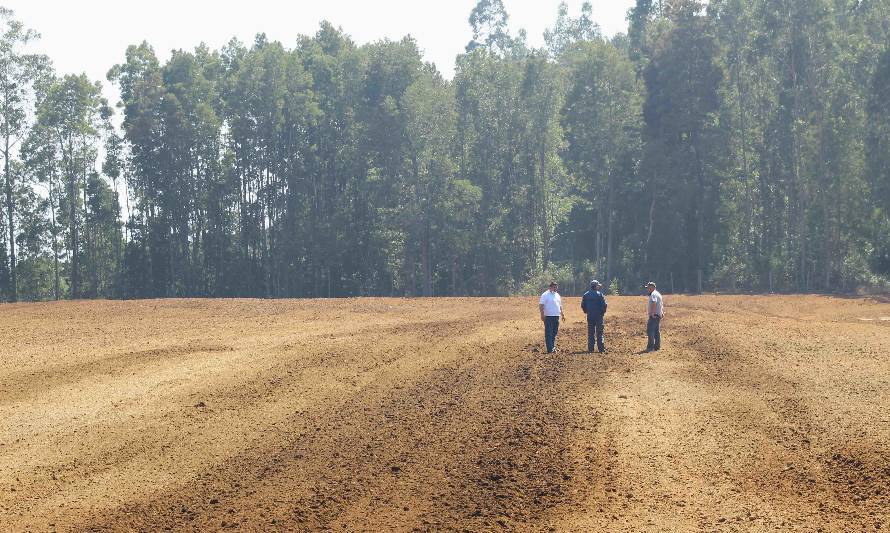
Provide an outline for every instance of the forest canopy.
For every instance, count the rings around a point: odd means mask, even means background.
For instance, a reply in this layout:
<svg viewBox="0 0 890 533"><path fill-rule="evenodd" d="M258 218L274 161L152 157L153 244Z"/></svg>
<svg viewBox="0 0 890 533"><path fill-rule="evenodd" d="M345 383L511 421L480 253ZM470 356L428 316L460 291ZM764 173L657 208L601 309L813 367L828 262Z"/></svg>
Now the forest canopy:
<svg viewBox="0 0 890 533"><path fill-rule="evenodd" d="M890 0L639 0L628 13L628 33L602 36L589 2L575 15L562 4L541 48L529 47L525 33L511 34L502 0L480 0L468 17L473 35L449 80L424 59L414 38L358 45L342 30L324 21L313 36L299 36L292 48L258 34L250 45L233 40L220 49L174 50L163 63L147 41L127 48L106 79L120 90L121 102L106 102L100 81L81 75L56 75L49 57L26 52L39 35L0 7L0 154L3 158L0 233L0 298L7 301L76 298L506 295L539 291L551 277L576 294L595 276L613 291L637 291L650 278L672 291L843 291L887 287L890 253Z"/></svg>

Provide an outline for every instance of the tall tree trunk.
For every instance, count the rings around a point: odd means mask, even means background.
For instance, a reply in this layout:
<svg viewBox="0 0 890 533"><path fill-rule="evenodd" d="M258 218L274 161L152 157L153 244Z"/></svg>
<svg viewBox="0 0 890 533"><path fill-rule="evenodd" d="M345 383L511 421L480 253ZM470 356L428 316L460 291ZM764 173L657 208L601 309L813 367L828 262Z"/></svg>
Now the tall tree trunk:
<svg viewBox="0 0 890 533"><path fill-rule="evenodd" d="M551 233L550 222L547 215L548 204L547 197L546 168L546 145L543 141L541 144L539 159L539 174L538 178L540 181L540 202L541 208L540 213L543 231L543 240L545 244L543 266L543 270L546 271L549 265L551 250Z"/></svg>
<svg viewBox="0 0 890 533"><path fill-rule="evenodd" d="M423 296L428 297L432 296L432 276L431 269L430 246L430 224L427 211L427 216L425 216L423 227L421 249L421 259L423 274Z"/></svg>
<svg viewBox="0 0 890 533"><path fill-rule="evenodd" d="M418 292L417 290L416 269L416 263L414 251L414 246L409 243L406 247L406 252L405 267L407 270L407 286L405 292L405 296L416 296Z"/></svg>
<svg viewBox="0 0 890 533"><path fill-rule="evenodd" d="M12 176L9 164L10 152L10 138L8 132L5 136L4 165L7 216L9 235L10 278L10 302L17 302L17 274L15 244L14 205Z"/></svg>
<svg viewBox="0 0 890 533"><path fill-rule="evenodd" d="M451 265L451 296L457 296L457 263L456 259L452 256Z"/></svg>
<svg viewBox="0 0 890 533"><path fill-rule="evenodd" d="M594 224L595 228L594 233L594 263L598 269L601 264L600 262L603 255L602 245L603 243L601 227L602 229L602 209L597 208L595 212L595 217Z"/></svg>
<svg viewBox="0 0 890 533"><path fill-rule="evenodd" d="M613 234L613 229L614 211L613 207L614 197L614 180L610 171L608 179L607 206L607 234L606 253L605 286L608 290L611 286L612 264Z"/></svg>
<svg viewBox="0 0 890 533"><path fill-rule="evenodd" d="M791 116L793 120L791 125L792 159L792 185L795 195L793 200L795 205L792 211L797 223L798 237L798 266L796 274L798 289L805 289L807 284L807 269L806 262L808 253L807 248L806 206L804 195L804 186L801 180L801 171L802 161L800 137L794 124L802 113L800 111L800 87L797 68L796 55L791 51L790 56L791 66L790 64L792 96L792 109ZM792 25L793 39L797 38L796 26Z"/></svg>
<svg viewBox="0 0 890 533"><path fill-rule="evenodd" d="M87 270L90 283L89 292L85 295L90 298L94 298L98 296L98 292L100 268L96 257L97 243L96 229L93 224L88 224L89 220L89 213L87 212L89 204L88 191L88 170L86 161L85 159L80 173L82 200L84 206L83 210L85 217L85 224L83 225L84 235L84 243L86 247L87 263Z"/></svg>
<svg viewBox="0 0 890 533"><path fill-rule="evenodd" d="M750 184L750 176L748 160L747 132L746 127L746 116L744 102L744 97L746 93L743 90L741 59L737 59L738 63L736 74L736 85L742 149L742 162L745 193L744 220L744 248L746 255L746 264L750 269L752 256L751 241L753 222L753 203Z"/></svg>
<svg viewBox="0 0 890 533"><path fill-rule="evenodd" d="M55 178L55 171L49 176L49 202L51 214L52 234L52 243L54 276L53 283L54 299L59 301L60 297L59 262L59 255L57 239L58 233L55 212L55 205L53 185Z"/></svg>
<svg viewBox="0 0 890 533"><path fill-rule="evenodd" d="M654 190L652 193L649 209L649 225L646 242L646 247L644 252L644 256L645 262L648 262L649 256L649 252L650 246L654 231L655 217L655 210L656 200Z"/></svg>
<svg viewBox="0 0 890 533"><path fill-rule="evenodd" d="M236 171L239 181L240 203L239 207L240 217L240 238L242 266L242 272L247 272L237 291L243 295L245 292L250 293L251 287L251 282L249 249L247 232L248 226L247 214L248 190L247 178L245 170L240 164L236 164ZM236 150L241 149L240 145Z"/></svg>
<svg viewBox="0 0 890 533"><path fill-rule="evenodd" d="M115 213L116 235L114 246L115 262L114 269L117 274L115 285L115 298L122 298L121 290L120 267L123 261L122 252L123 254L122 243L123 235L120 234L121 226L119 207L118 208L118 212ZM119 200L119 195L117 177L113 177L112 180L115 198Z"/></svg>
<svg viewBox="0 0 890 533"><path fill-rule="evenodd" d="M261 187L261 192L263 200L263 204L260 209L260 213L263 220L261 225L262 231L262 259L263 293L265 298L271 298L271 238L272 212L271 200L270 179L268 170L264 170L262 174L261 183L266 187Z"/></svg>
<svg viewBox="0 0 890 533"><path fill-rule="evenodd" d="M69 184L69 229L71 245L70 281L71 287L71 295L72 299L78 299L80 296L80 266L79 262L80 256L78 252L78 231L76 215L77 213L76 207L78 199L77 190L77 182L78 178L73 167L73 148L69 141L69 174L68 178Z"/></svg>
<svg viewBox="0 0 890 533"><path fill-rule="evenodd" d="M537 179L534 160L530 157L527 161L528 166L527 171L530 177L529 184L529 195L527 203L530 208L531 218L530 249L531 257L530 264L533 270L537 269L539 260L538 233L538 202L539 202L537 186ZM526 140L526 151L531 153L530 143Z"/></svg>
<svg viewBox="0 0 890 533"><path fill-rule="evenodd" d="M693 133L692 138L693 143L692 148L694 154L696 165L696 174L698 185L698 195L696 208L697 228L696 261L696 266L698 274L698 292L702 293L702 279L704 268L704 260L703 256L704 244L704 231L705 227L704 222L705 191L704 172L700 154L697 144L697 135Z"/></svg>

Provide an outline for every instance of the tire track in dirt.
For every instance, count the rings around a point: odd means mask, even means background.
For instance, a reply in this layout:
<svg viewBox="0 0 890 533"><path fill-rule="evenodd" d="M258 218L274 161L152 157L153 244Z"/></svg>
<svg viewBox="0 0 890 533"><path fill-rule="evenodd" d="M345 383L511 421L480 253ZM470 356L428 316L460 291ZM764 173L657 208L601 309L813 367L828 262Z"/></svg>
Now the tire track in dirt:
<svg viewBox="0 0 890 533"><path fill-rule="evenodd" d="M147 524L196 529L226 527L377 529L404 522L435 529L462 524L473 529L527 524L564 499L574 472L566 460L566 442L572 431L570 419L564 412L565 361L553 356L543 357L529 349L527 334L513 339L504 339L504 330L512 334L517 326L498 324L480 335L492 341L459 349L441 339L460 339L455 330L471 333L463 322L434 327L425 337L431 341L426 350L440 363L424 376L394 383L388 379L366 385L358 395L339 404L336 409L319 409L289 423L302 430L258 455L253 452L225 465L227 470L239 473L238 480L222 475L192 497L180 489L143 507L128 508L102 527L142 528ZM249 501L278 502L252 510ZM404 334L414 326L404 324L397 329ZM124 517L141 516L138 522Z"/></svg>
<svg viewBox="0 0 890 533"><path fill-rule="evenodd" d="M575 502L557 508L551 514L550 527L562 531L660 531L682 529L674 503L682 504L670 470L662 467L673 459L669 450L663 458L658 456L661 450L652 439L659 431L650 424L671 419L670 414L654 410L651 395L663 402L661 391L653 392L647 389L658 380L652 373L653 361L670 357L673 339L668 336L672 326L667 325L662 327L664 347L661 352L649 354L640 353L646 344L645 322L640 319L639 304L636 300L612 298L606 323L607 355L593 357L594 373L599 379L580 387L571 407L578 415L579 424L585 425L585 420L596 420L595 424L571 443L571 450L581 474L579 485L573 488L576 493ZM586 344L586 333L582 331L579 339Z"/></svg>
<svg viewBox="0 0 890 533"><path fill-rule="evenodd" d="M812 389L772 366L764 366L761 362L762 350L769 354L771 343L762 341L756 334L746 336L739 333L764 318L762 307L754 315L743 309L736 311L738 320L697 315L693 324L680 326L679 332L684 344L700 363L687 371L688 379L733 390L738 400L709 413L709 421L719 417L729 419L727 439L744 439L736 445L745 448L744 437L756 431L757 458L749 468L733 468L732 479L738 491L756 494L755 503L740 507L735 514L736 521L765 519L765 526L774 521L783 527L842 529L879 527L887 519L890 506L886 487L890 486L890 447L863 432L853 443L840 442L831 436L826 423L812 405ZM795 514L807 518L783 517L775 508L795 508ZM815 324L812 331L807 332L816 346L820 344L819 324ZM769 501L773 517L763 517L764 501ZM792 316L788 321L799 323L810 319ZM788 317L767 315L767 319L784 321ZM780 351L771 353L772 357L785 355ZM788 365L798 364L791 355Z"/></svg>
<svg viewBox="0 0 890 533"><path fill-rule="evenodd" d="M574 298L566 298L570 320L561 327L558 355L541 354L541 326L533 299L367 299L324 301L221 301L87 302L15 307L10 323L0 317L0 332L15 332L0 360L0 381L19 396L1 401L0 464L0 523L9 530L281 530L673 530L874 529L887 523L888 423L888 329L855 322L838 331L837 321L860 315L890 316L890 309L859 301L837 302L819 298L669 297L662 352L637 354L645 344L642 298L610 298L606 356L581 354L587 335ZM28 333L53 340L52 351L40 349ZM192 354L189 346L233 348ZM41 390L41 371L50 379ZM77 317L61 323L54 316Z"/></svg>
<svg viewBox="0 0 890 533"><path fill-rule="evenodd" d="M222 425L228 420L234 424L231 430L245 438L233 448L247 450L233 457L214 457L214 443L195 439L191 431L187 436L192 446L185 449L175 449L176 443L170 441L171 434L183 434L183 427L169 424L166 415L160 420L152 420L142 423L142 430L149 439L155 441L153 449L146 450L145 445L130 448L128 442L118 449L130 451L124 456L103 453L103 466L109 470L120 465L125 467L133 457L156 452L158 457L165 457L169 466L171 459L188 460L183 454L196 453L191 448L197 448L197 456L211 455L211 462L196 467L210 470L211 478L220 472L234 471L230 474L240 478L249 467L234 468L240 463L269 461L270 446L274 450L281 434L269 435L267 431L282 427L287 428L283 434L288 435L293 427L300 427L299 421L288 420L288 407L311 406L320 403L335 406L341 401L337 393L357 389L355 382L357 378L345 370L356 366L349 349L348 339L334 339L323 345L315 345L319 350L313 355L303 354L298 358L285 359L247 380L227 385L217 382L215 387L200 394L190 393L190 397L207 399L206 406L195 410L190 403L187 409L199 417L222 418L213 423L198 421L197 435L211 436L225 432ZM191 488L177 485L175 491L187 496ZM80 479L90 474L81 467L74 472ZM96 440L120 443L112 434ZM375 363L369 366L384 368L393 362L384 360L382 364ZM258 411L270 415L269 419L253 415ZM362 358L366 363L377 358L363 354ZM163 450L172 446L174 457ZM169 514L169 509L163 509L158 516ZM239 486L237 479L229 485ZM383 352L384 359L391 352ZM164 519L158 518L158 523L163 523ZM416 352L417 346L410 346Z"/></svg>
<svg viewBox="0 0 890 533"><path fill-rule="evenodd" d="M119 406L133 413L133 405L121 405L112 398L109 405L104 405L105 398L88 399L83 393L90 390L89 383L84 383L75 393L58 398L49 398L50 406L35 405L34 410L41 412L51 409L53 404L86 405L86 402L103 404L93 421L68 416L63 409L58 416L67 424L81 429L79 434L57 428L49 435L34 432L24 413L19 414L20 425L8 417L5 422L23 429L20 440L25 443L21 446L11 446L1 442L3 463L10 460L2 469L6 480L16 479L5 493L9 498L4 498L0 503L31 495L40 499L41 504L59 508L54 514L71 516L78 512L67 503L81 501L80 507L90 509L88 515L94 512L87 494L99 492L100 502L110 503L140 491L128 485L120 496L108 493L103 497L101 487L113 485L116 478L121 479L120 470L134 477L155 481L164 477L163 471L168 469L173 472L188 473L186 469L162 464L164 460L177 458L188 464L191 455L204 456L210 455L213 461L218 453L225 455L224 447L216 444L216 436L225 434L225 428L209 423L198 423L196 435L192 427L183 425L183 417L186 423L195 422L191 414L198 412L190 402L187 406L181 400L196 393L195 389L180 386L183 379L176 377L177 386L159 390L155 388L134 392L136 398L146 398L152 402L147 409L137 408L135 420L133 414L129 417L136 431L121 431L119 419L108 412ZM232 428L235 432L250 430L250 412L240 414L236 409L246 407L236 403L244 399L243 372L235 379L219 380L220 372L197 369L202 376L212 375L210 390L199 383L197 391L200 397L215 396L210 408L200 410L204 415L220 409L223 424L228 419L240 425ZM248 369L251 365L245 365L244 353L239 353L236 357L229 357L213 362ZM51 453L47 459L29 459L25 462L17 459L35 449ZM56 444L40 442L48 435L61 446L58 451L58 458L54 458ZM251 399L258 401L265 395L255 387L247 389L256 392ZM58 505L52 505L52 498L45 498L48 492L62 498ZM182 447L188 443L199 444L200 453ZM159 490L165 485L148 483L146 491ZM134 376L126 381L137 383L148 376ZM145 365L145 371L158 371L157 365ZM151 461L160 461L161 468L152 465ZM105 373L93 377L104 381ZM275 376L269 376L269 384L274 382ZM241 419L244 414L248 415L247 423ZM28 492L21 491L23 484L27 486ZM39 508L34 508L31 513L39 513ZM14 438L15 432L4 436ZM174 366L173 373L181 373ZM251 442L244 442L242 446L249 446ZM305 337L305 332L300 332L301 339ZM177 442L177 438L183 438L184 442ZM84 448L86 442L90 443L90 447ZM248 377L257 370L250 370ZM24 470L31 470L25 477ZM65 472L56 477L57 472ZM20 482L18 472L22 473ZM142 466L134 465L138 461Z"/></svg>
<svg viewBox="0 0 890 533"><path fill-rule="evenodd" d="M836 417L823 411L825 402L847 405L859 393L876 391L872 383L854 390L844 383L842 388L824 389L811 382L812 373L787 370L819 368L818 381L832 382L821 374L823 365L802 346L786 353L776 340L790 338L787 324L763 311L776 306L768 300L756 312L746 309L743 301L715 302L715 297L671 297L663 328L664 346L661 352L633 357L614 356L600 387L583 401L598 404L602 415L596 442L601 454L597 469L604 483L589 492L585 511L565 510L557 528L571 530L770 530L775 529L816 530L875 530L888 524L886 447L887 419L877 410L847 423L857 431L852 439L831 425ZM833 329L816 311L813 316L803 315L788 321L818 342ZM630 329L641 327L641 320L619 315ZM871 383L879 382L887 373L871 372ZM842 451L844 442L857 443L850 452ZM880 359L871 359L869 365L880 368ZM878 405L888 403L877 396Z"/></svg>
<svg viewBox="0 0 890 533"><path fill-rule="evenodd" d="M126 352L121 354L112 354L97 360L82 363L52 367L44 371L36 371L12 372L5 374L0 382L0 405L22 401L32 400L37 396L53 389L75 386L79 381L94 379L102 375L111 377L134 371L139 371L147 366L162 364L175 359L180 360L186 357L201 357L207 354L234 351L232 346L217 344L188 343L180 345Z"/></svg>

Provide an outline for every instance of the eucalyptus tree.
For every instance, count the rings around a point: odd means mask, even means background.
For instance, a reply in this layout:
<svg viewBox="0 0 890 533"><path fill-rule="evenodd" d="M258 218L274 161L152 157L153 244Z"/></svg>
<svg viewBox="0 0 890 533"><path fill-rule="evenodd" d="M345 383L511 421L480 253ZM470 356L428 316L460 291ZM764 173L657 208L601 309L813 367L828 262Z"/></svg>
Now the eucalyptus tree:
<svg viewBox="0 0 890 533"><path fill-rule="evenodd" d="M52 264L47 252L50 233L49 221L47 215L47 198L37 189L35 176L27 164L27 160L23 157L21 161L14 161L12 172L15 177L16 186L13 192L17 224L16 228L18 297L23 300L44 300L52 297Z"/></svg>
<svg viewBox="0 0 890 533"><path fill-rule="evenodd" d="M581 13L577 18L570 17L567 3L563 1L558 6L557 18L552 29L548 28L544 33L544 40L552 57L557 58L568 48L576 42L595 40L601 36L600 29L593 19L592 4L588 1L582 2Z"/></svg>
<svg viewBox="0 0 890 533"><path fill-rule="evenodd" d="M476 223L477 241L468 260L469 276L479 291L486 293L510 291L535 272L549 268L551 239L555 228L565 220L571 208L571 200L566 194L563 166L558 156L562 135L558 117L562 97L561 78L544 51L531 51L522 56L501 57L485 49L477 49L459 58L454 82L456 91L458 156L461 177L478 187L482 193Z"/></svg>
<svg viewBox="0 0 890 533"><path fill-rule="evenodd" d="M163 164L159 169L164 194L160 199L164 214L164 231L169 234L169 270L172 295L207 295L208 277L217 278L216 264L205 261L205 246L208 205L214 185L220 182L221 127L222 123L219 113L222 106L218 86L222 68L220 57L201 45L194 52L174 51L161 70L164 89L159 116L164 135L160 140L161 160Z"/></svg>
<svg viewBox="0 0 890 533"><path fill-rule="evenodd" d="M547 269L551 258L551 246L555 228L565 219L571 204L567 200L567 189L563 162L558 154L563 142L563 130L559 119L564 97L564 78L542 49L528 54L521 63L522 77L517 104L520 122L512 127L520 130L510 136L512 145L515 134L519 151L513 157L517 163L510 170L515 176L511 183L509 201L515 229L511 239L525 251L525 258L519 258L519 269L514 271L514 277L527 277L530 273Z"/></svg>
<svg viewBox="0 0 890 533"><path fill-rule="evenodd" d="M473 38L466 47L467 53L479 48L484 48L493 52L505 53L509 51L512 42L507 25L508 21L508 15L504 6L502 0L478 0L472 11L468 20L473 33Z"/></svg>
<svg viewBox="0 0 890 533"><path fill-rule="evenodd" d="M648 176L645 206L649 213L648 228L645 246L647 257L644 274L666 276L675 270L681 273L681 284L688 289L701 290L711 259L712 244L719 221L716 216L716 206L719 199L723 143L720 130L714 127L716 114L721 105L719 90L725 76L719 62L719 50L712 23L703 13L703 5L695 0L682 0L672 4L669 13L673 26L654 49L644 72L647 95L644 107L646 153L643 170Z"/></svg>
<svg viewBox="0 0 890 533"><path fill-rule="evenodd" d="M628 29L628 53L631 60L635 62L640 70L647 63L650 52L650 41L653 34L651 22L661 16L661 0L636 0L634 7L629 10L627 15Z"/></svg>
<svg viewBox="0 0 890 533"><path fill-rule="evenodd" d="M501 0L479 0L469 19L474 37L465 54L459 57L454 80L457 115L457 136L460 177L479 188L481 195L475 223L477 239L468 258L465 275L478 290L484 293L510 291L533 273L547 268L550 257L550 239L554 229L566 216L568 204L557 186L563 169L556 153L561 142L558 115L561 95L560 78L544 51L529 51L525 46L523 33L513 39L506 28L508 17Z"/></svg>
<svg viewBox="0 0 890 533"><path fill-rule="evenodd" d="M236 62L232 62L227 77L227 88L224 94L228 145L234 161L240 193L242 261L248 292L269 297L272 293L272 255L275 243L272 228L276 225L278 194L284 176L279 172L278 157L278 141L283 125L283 108L287 92L286 78L287 55L280 43L267 41L264 35L258 35L253 47L244 51Z"/></svg>
<svg viewBox="0 0 890 533"><path fill-rule="evenodd" d="M107 120L110 111L101 95L101 85L97 82L92 82L84 75L68 75L52 82L38 108L38 126L49 131L56 146L60 164L60 175L63 182L61 201L63 205L63 221L68 225L69 278L70 294L73 299L91 295L82 293L83 269L82 260L84 229L92 229L82 227L85 207L91 196L89 189L100 143L100 130L103 120ZM93 234L86 236L87 251L92 251Z"/></svg>
<svg viewBox="0 0 890 533"><path fill-rule="evenodd" d="M34 99L34 84L49 73L49 60L42 55L28 53L24 51L30 43L39 37L35 31L25 28L21 22L15 19L12 11L0 6L0 152L3 156L3 170L6 232L9 264L9 279L8 296L11 301L17 301L16 226L15 175L12 168L17 146L27 133L30 123L29 119Z"/></svg>
<svg viewBox="0 0 890 533"><path fill-rule="evenodd" d="M105 157L101 165L102 173L110 179L115 197L118 202L122 191L127 198L129 198L125 183L123 191L120 187L126 166L126 160L124 139L113 126L109 120L104 122L104 147ZM126 229L121 239L117 239L115 243L115 262L118 267L122 266L123 256L123 246L127 240ZM121 218L118 212L117 219ZM129 216L129 208L126 215Z"/></svg>
<svg viewBox="0 0 890 533"><path fill-rule="evenodd" d="M301 282L301 294L315 296L351 293L363 294L368 288L356 275L356 264L363 261L348 244L356 242L355 235L365 235L368 228L355 228L351 201L361 194L358 187L368 171L368 162L362 155L362 124L359 118L363 80L367 58L345 34L325 21L314 36L301 38L298 49L301 60L312 81L311 89L318 114L308 125L305 132L310 149L306 159L308 218L305 222L306 252L303 257L304 273Z"/></svg>
<svg viewBox="0 0 890 533"><path fill-rule="evenodd" d="M777 209L781 197L770 177L770 132L776 127L775 118L779 105L779 87L775 61L762 20L762 3L742 0L719 0L709 4L708 13L714 22L722 45L727 77L721 91L722 106L717 120L726 134L729 156L724 165L726 180L721 191L720 211L723 223L716 242L717 254L712 275L714 283L731 288L738 286L769 288L770 269L780 263L774 243L781 242L775 236L781 217L764 215Z"/></svg>
<svg viewBox="0 0 890 533"><path fill-rule="evenodd" d="M511 180L515 179L514 167L520 120L518 101L522 72L516 63L507 61L480 47L459 58L454 81L456 91L458 156L460 176L482 190L478 214L474 223L476 238L464 272L472 286L482 293L495 293L500 285L512 285L515 280L509 278L509 272L513 270L509 260L513 243L508 233L515 228L508 219Z"/></svg>
<svg viewBox="0 0 890 533"><path fill-rule="evenodd" d="M641 147L643 87L635 72L633 63L613 45L598 38L592 41L578 43L566 51L563 58L567 79L567 93L561 116L562 125L565 131L565 144L561 154L577 191L583 197L586 213L592 212L592 226L593 248L593 257L609 287L612 276L618 212L622 201L633 203L633 198L627 198L637 178L635 170ZM638 248L639 243L631 241L626 244L632 250Z"/></svg>
<svg viewBox="0 0 890 533"><path fill-rule="evenodd" d="M435 223L449 184L456 174L452 158L455 132L455 113L452 89L434 67L428 64L418 74L416 78L406 90L402 100L405 111L408 168L401 189L403 207L394 210L401 218L405 257L404 271L409 294L434 295L435 260L433 256L437 243L441 243L445 235ZM421 290L417 289L418 270L420 272Z"/></svg>
<svg viewBox="0 0 890 533"><path fill-rule="evenodd" d="M398 293L419 294L427 292L429 276L423 275L425 289L418 290L417 263L429 260L429 246L419 241L426 236L417 230L418 218L411 215L419 192L415 187L417 172L414 162L416 140L412 136L407 91L422 74L423 65L417 43L410 37L397 41L380 41L361 47L366 58L359 111L361 123L361 157L369 162L367 179L357 184L356 191L362 192L351 201L357 240L352 246L366 259L358 268L357 275L382 293Z"/></svg>
<svg viewBox="0 0 890 533"><path fill-rule="evenodd" d="M123 276L126 280L126 294L131 297L165 296L171 293L169 266L169 227L166 221L165 207L168 202L169 188L162 178L162 149L165 135L162 118L162 105L165 92L160 64L151 46L144 42L139 45L132 45L127 48L124 63L113 66L108 73L108 80L117 84L120 90L123 113L122 126L129 156L126 164L129 171L126 175L127 187L134 200L128 224L130 238L126 245L124 257Z"/></svg>
<svg viewBox="0 0 890 533"><path fill-rule="evenodd" d="M59 215L62 194L60 181L61 165L59 154L59 144L52 130L45 124L39 123L29 131L22 145L20 153L26 173L31 181L43 185L46 193L43 208L49 211L48 229L49 241L52 263L51 297L57 301L63 297L61 278L60 258L64 252L65 228L60 224Z"/></svg>
<svg viewBox="0 0 890 533"><path fill-rule="evenodd" d="M868 110L867 162L874 208L872 224L876 247L872 267L878 272L885 275L890 274L890 42L888 42L880 57L869 85Z"/></svg>
<svg viewBox="0 0 890 533"><path fill-rule="evenodd" d="M228 69L223 97L226 126L226 142L233 159L238 186L241 221L242 260L249 273L249 292L266 296L275 296L293 290L296 273L293 268L293 255L299 255L299 220L305 214L299 203L301 180L304 176L302 165L307 155L306 133L313 110L310 88L311 79L304 70L299 55L286 49L278 42L269 42L260 34L251 49L244 49L233 43L226 53Z"/></svg>
<svg viewBox="0 0 890 533"><path fill-rule="evenodd" d="M273 284L277 294L291 296L302 295L304 276L307 237L306 222L308 218L309 179L307 163L311 160L313 147L308 133L321 116L312 87L312 76L304 67L299 51L295 49L288 52L286 59L285 79L286 91L284 99L282 127L277 142L278 164L282 185L279 221L276 228L275 279Z"/></svg>
<svg viewBox="0 0 890 533"><path fill-rule="evenodd" d="M121 297L119 276L121 240L120 206L118 196L104 176L95 170L88 173L83 189L84 202L83 211L83 225L84 229L83 250L84 296L95 298L99 297L110 298Z"/></svg>
<svg viewBox="0 0 890 533"><path fill-rule="evenodd" d="M826 165L826 119L830 114L831 86L836 81L834 27L829 1L821 0L807 5L789 0L765 0L758 6L760 25L764 31L759 45L774 64L776 108L769 117L770 123L765 132L764 182L768 190L772 224L769 255L772 259L769 276L779 286L790 289L807 290L813 286L812 277L816 267L814 251L829 242L819 242L826 238L824 218L815 216L819 211L821 182L829 171Z"/></svg>

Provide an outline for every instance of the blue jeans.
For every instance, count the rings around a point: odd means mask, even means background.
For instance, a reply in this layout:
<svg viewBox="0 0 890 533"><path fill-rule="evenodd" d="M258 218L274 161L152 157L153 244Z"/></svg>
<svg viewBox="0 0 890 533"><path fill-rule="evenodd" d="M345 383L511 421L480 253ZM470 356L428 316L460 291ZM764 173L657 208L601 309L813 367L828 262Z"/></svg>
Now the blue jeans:
<svg viewBox="0 0 890 533"><path fill-rule="evenodd" d="M647 350L660 350L660 317L654 317L650 316L647 325L647 333L648 339Z"/></svg>
<svg viewBox="0 0 890 533"><path fill-rule="evenodd" d="M596 317L590 317L589 314L587 319L588 337L588 351L590 352L594 351L595 344L599 352L605 352L604 341L604 321L602 316Z"/></svg>
<svg viewBox="0 0 890 533"><path fill-rule="evenodd" d="M545 341L547 353L554 352L556 338L558 333L560 316L546 316L544 321L545 329Z"/></svg>

